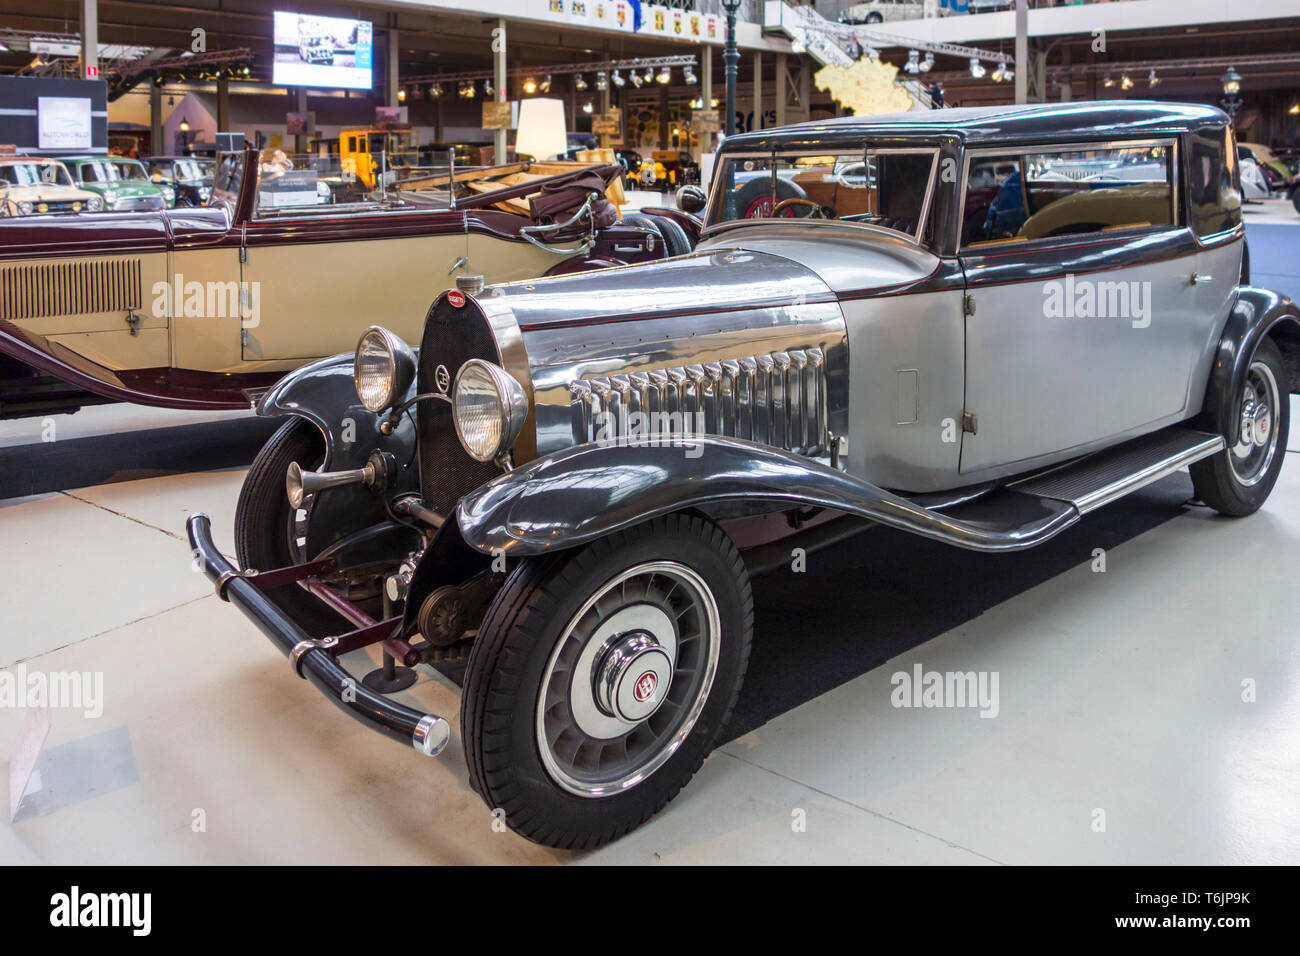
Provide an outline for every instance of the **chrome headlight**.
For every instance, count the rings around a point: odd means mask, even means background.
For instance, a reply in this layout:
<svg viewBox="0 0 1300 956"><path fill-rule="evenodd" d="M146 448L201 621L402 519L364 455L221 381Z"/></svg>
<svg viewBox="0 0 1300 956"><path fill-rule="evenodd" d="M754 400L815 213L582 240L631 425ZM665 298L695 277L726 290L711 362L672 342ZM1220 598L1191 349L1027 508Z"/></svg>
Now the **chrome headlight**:
<svg viewBox="0 0 1300 956"><path fill-rule="evenodd" d="M29 201L21 201L17 204L18 210L20 215L28 215L32 214L34 207L33 203Z"/></svg>
<svg viewBox="0 0 1300 956"><path fill-rule="evenodd" d="M356 352L354 366L354 378L357 394L363 406L373 413L380 413L401 399L415 377L415 358L411 348L392 332L377 326L372 326L361 337Z"/></svg>
<svg viewBox="0 0 1300 956"><path fill-rule="evenodd" d="M103 206L103 200L98 196L92 196L86 200L86 209L89 211L100 211Z"/></svg>
<svg viewBox="0 0 1300 956"><path fill-rule="evenodd" d="M111 206L115 205L119 194L112 190L109 190L104 193L104 198L107 205Z"/></svg>
<svg viewBox="0 0 1300 956"><path fill-rule="evenodd" d="M522 429L528 414L528 399L521 384L499 366L474 358L465 363L457 374L453 389L453 418L458 437L469 456L481 462L489 462L512 448Z"/></svg>

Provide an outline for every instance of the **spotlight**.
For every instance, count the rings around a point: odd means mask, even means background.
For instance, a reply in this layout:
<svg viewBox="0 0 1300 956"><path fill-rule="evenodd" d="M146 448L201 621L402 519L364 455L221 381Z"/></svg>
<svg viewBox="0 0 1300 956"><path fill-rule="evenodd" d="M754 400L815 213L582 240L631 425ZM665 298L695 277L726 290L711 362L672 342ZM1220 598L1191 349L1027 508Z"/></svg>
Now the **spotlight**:
<svg viewBox="0 0 1300 956"><path fill-rule="evenodd" d="M604 91L608 89L608 77L606 71L596 72L595 85L596 90L600 91Z"/></svg>
<svg viewBox="0 0 1300 956"><path fill-rule="evenodd" d="M1109 88L1114 85L1114 81L1111 75L1109 73L1104 76L1103 83L1103 87Z"/></svg>
<svg viewBox="0 0 1300 956"><path fill-rule="evenodd" d="M1149 73L1148 78L1148 83L1149 87L1153 88L1158 85L1160 81L1154 68L1152 68Z"/></svg>
<svg viewBox="0 0 1300 956"><path fill-rule="evenodd" d="M1126 90L1131 89L1134 84L1131 78L1125 73L1121 78L1120 85L1122 90Z"/></svg>
<svg viewBox="0 0 1300 956"><path fill-rule="evenodd" d="M406 101L407 97L407 92L405 86L399 88L397 92L397 99L400 103Z"/></svg>
<svg viewBox="0 0 1300 956"><path fill-rule="evenodd" d="M683 80L686 85L694 85L698 82L698 78L694 71L694 65L691 64L684 67L683 74Z"/></svg>
<svg viewBox="0 0 1300 956"><path fill-rule="evenodd" d="M930 72L933 67L935 62L934 54L928 51L925 55L924 60L919 64L919 68L922 73Z"/></svg>
<svg viewBox="0 0 1300 956"><path fill-rule="evenodd" d="M576 91L584 91L588 89L588 84L583 75L580 73L575 75L574 83Z"/></svg>
<svg viewBox="0 0 1300 956"><path fill-rule="evenodd" d="M435 81L430 88L430 96L433 98L440 98L443 94L443 90L441 84Z"/></svg>
<svg viewBox="0 0 1300 956"><path fill-rule="evenodd" d="M594 105L591 100L587 100L582 107L582 111L586 114L592 114L594 110Z"/></svg>
<svg viewBox="0 0 1300 956"><path fill-rule="evenodd" d="M492 80L489 78L484 80L484 85L483 92L485 97L490 98L495 95L495 89Z"/></svg>
<svg viewBox="0 0 1300 956"><path fill-rule="evenodd" d="M543 93L546 93L550 91L552 80L551 75L547 74L539 85L538 90Z"/></svg>
<svg viewBox="0 0 1300 956"><path fill-rule="evenodd" d="M696 97L690 101L690 108L693 110L699 110L703 109L703 97Z"/></svg>
<svg viewBox="0 0 1300 956"><path fill-rule="evenodd" d="M1003 65L999 62L995 68L994 72L990 75L992 80L999 83L1003 81L1004 77L1004 70Z"/></svg>
<svg viewBox="0 0 1300 956"><path fill-rule="evenodd" d="M714 109L718 108L719 104L719 99L716 97L712 97L710 103L710 108Z"/></svg>
<svg viewBox="0 0 1300 956"><path fill-rule="evenodd" d="M656 78L658 83L662 85L667 85L671 80L671 68L665 65L658 74Z"/></svg>
<svg viewBox="0 0 1300 956"><path fill-rule="evenodd" d="M643 87L644 79L640 72L634 71L631 72L631 78L633 85L637 88Z"/></svg>
<svg viewBox="0 0 1300 956"><path fill-rule="evenodd" d="M655 69L651 66L647 66L644 76L644 82L651 82L655 76Z"/></svg>
<svg viewBox="0 0 1300 956"><path fill-rule="evenodd" d="M622 77L619 70L615 69L612 74L612 81L615 87L621 88L626 85L626 79Z"/></svg>
<svg viewBox="0 0 1300 956"><path fill-rule="evenodd" d="M523 86L523 90L525 94L531 95L537 92L537 83L535 79L531 77L525 79Z"/></svg>
<svg viewBox="0 0 1300 956"><path fill-rule="evenodd" d="M977 56L970 59L970 73L973 78L979 79L985 76L987 71Z"/></svg>
<svg viewBox="0 0 1300 956"><path fill-rule="evenodd" d="M1300 115L1300 101L1291 106L1288 110L1288 115Z"/></svg>
<svg viewBox="0 0 1300 956"><path fill-rule="evenodd" d="M903 69L910 74L915 74L920 71L919 60L919 52L916 50L910 50L908 54L908 59Z"/></svg>
<svg viewBox="0 0 1300 956"><path fill-rule="evenodd" d="M464 94L466 99L474 99L477 93L476 82L472 80L467 82Z"/></svg>

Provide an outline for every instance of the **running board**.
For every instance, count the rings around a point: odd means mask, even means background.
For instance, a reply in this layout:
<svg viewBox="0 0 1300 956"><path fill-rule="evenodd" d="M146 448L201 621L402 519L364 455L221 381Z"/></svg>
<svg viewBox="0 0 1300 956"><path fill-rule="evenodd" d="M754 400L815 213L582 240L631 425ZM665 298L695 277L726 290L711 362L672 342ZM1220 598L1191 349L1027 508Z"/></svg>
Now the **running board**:
<svg viewBox="0 0 1300 956"><path fill-rule="evenodd" d="M1225 448L1224 437L1179 426L1174 426L1008 485L1008 489L1033 496L1070 502L1082 515L1088 513L1199 460L1212 456Z"/></svg>

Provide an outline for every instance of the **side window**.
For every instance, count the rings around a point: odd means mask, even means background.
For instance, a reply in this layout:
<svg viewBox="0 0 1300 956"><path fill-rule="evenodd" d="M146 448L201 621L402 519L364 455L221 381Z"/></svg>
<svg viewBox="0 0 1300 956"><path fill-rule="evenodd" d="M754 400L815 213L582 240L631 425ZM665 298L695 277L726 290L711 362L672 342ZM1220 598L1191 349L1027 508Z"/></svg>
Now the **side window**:
<svg viewBox="0 0 1300 956"><path fill-rule="evenodd" d="M970 245L1027 240L1176 224L1177 220L1172 187L1172 146L1171 145L1115 146L971 157L964 203L963 244Z"/></svg>
<svg viewBox="0 0 1300 956"><path fill-rule="evenodd" d="M1241 222L1241 200L1236 152L1230 130L1225 127L1212 127L1187 136L1187 170L1190 225L1196 235L1204 237L1235 229Z"/></svg>

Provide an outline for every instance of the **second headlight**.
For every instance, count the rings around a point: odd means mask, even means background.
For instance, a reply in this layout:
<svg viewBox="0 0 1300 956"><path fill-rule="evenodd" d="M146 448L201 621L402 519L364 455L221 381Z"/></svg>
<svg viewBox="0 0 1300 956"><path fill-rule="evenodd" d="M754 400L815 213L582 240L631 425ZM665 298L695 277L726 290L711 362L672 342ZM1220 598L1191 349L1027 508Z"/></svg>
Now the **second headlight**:
<svg viewBox="0 0 1300 956"><path fill-rule="evenodd" d="M457 434L468 455L481 462L489 462L511 449L523 428L528 412L528 397L519 382L497 365L478 359L465 362L457 374L453 388L453 416Z"/></svg>

